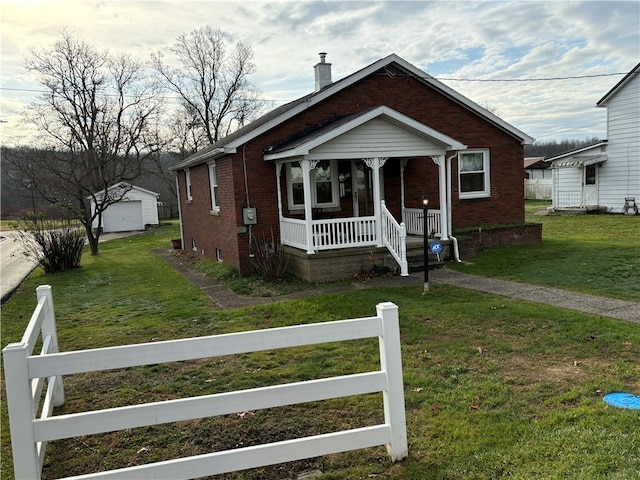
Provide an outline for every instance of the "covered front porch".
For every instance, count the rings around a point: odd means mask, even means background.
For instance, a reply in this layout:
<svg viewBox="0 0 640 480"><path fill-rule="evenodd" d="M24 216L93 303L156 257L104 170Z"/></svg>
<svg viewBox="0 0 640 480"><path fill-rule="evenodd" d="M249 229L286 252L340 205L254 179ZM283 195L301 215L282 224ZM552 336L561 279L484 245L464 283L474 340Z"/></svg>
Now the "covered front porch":
<svg viewBox="0 0 640 480"><path fill-rule="evenodd" d="M418 188L431 191L431 204L437 207L428 209L426 235L448 241L450 227L450 171L447 167L454 154L447 159L447 152L463 150L466 146L387 107L383 106L326 124L282 145L276 146L265 153L265 160L275 161L276 168L280 238L298 264L304 259L317 264L317 258L329 255L355 267L361 257L372 257L372 264L384 258L384 264L390 267L387 257L392 258L401 276L409 274L407 247L414 235L414 243L422 244L425 227L424 210L416 205L406 206L405 201L407 197L405 171L410 163L423 167L428 163L437 165L437 181L421 178ZM308 271L299 276L308 279L318 276ZM415 168L414 173L430 170L422 168ZM416 191L410 194L415 199ZM389 209L387 203L395 205Z"/></svg>
<svg viewBox="0 0 640 480"><path fill-rule="evenodd" d="M386 246L380 247L373 244L367 245L330 249L320 249L313 254L309 254L303 249L285 245L283 248L288 252L288 271L298 277L310 282L322 282L355 277L361 274L401 274L400 264ZM407 234L406 239L405 258L408 272L424 269L423 236ZM440 240L444 248L440 255L430 254L430 263L432 267L445 260L451 250L451 240L442 240L433 237L430 241Z"/></svg>

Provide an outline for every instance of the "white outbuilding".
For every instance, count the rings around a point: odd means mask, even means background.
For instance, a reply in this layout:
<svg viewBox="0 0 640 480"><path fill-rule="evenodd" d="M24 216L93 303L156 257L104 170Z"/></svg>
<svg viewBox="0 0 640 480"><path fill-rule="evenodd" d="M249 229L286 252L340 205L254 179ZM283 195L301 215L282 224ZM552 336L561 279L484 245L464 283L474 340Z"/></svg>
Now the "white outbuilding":
<svg viewBox="0 0 640 480"><path fill-rule="evenodd" d="M103 213L102 224L102 232L117 232L143 230L150 226L156 226L159 224L158 213L158 202L159 194L125 182L121 182L112 186L108 190L119 195L118 190L128 190L121 200L108 206ZM92 215L95 211L95 202L91 199L91 207ZM97 218L93 223L93 228L97 228Z"/></svg>

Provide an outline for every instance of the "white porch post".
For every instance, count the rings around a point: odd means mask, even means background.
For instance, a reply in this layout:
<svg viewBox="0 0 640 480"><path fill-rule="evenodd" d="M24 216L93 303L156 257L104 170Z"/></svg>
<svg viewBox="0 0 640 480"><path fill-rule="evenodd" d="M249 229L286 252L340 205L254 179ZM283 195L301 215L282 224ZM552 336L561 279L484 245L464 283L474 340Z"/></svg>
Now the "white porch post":
<svg viewBox="0 0 640 480"><path fill-rule="evenodd" d="M373 192L374 214L376 221L375 226L377 247L381 247L384 246L382 234L381 205L380 176L379 170L386 162L387 158L374 157L376 158L369 158L363 159L367 166L372 169L373 175Z"/></svg>
<svg viewBox="0 0 640 480"><path fill-rule="evenodd" d="M445 155L435 155L431 157L435 164L438 165L439 183L440 220L440 240L448 240L448 220L447 222L449 205L447 203L447 192L445 165Z"/></svg>
<svg viewBox="0 0 640 480"><path fill-rule="evenodd" d="M302 160L300 162L302 169L304 197L305 213L305 227L307 247L307 254L311 254L315 253L314 246L312 218L312 206L311 183L311 178L310 173L315 167L318 161Z"/></svg>

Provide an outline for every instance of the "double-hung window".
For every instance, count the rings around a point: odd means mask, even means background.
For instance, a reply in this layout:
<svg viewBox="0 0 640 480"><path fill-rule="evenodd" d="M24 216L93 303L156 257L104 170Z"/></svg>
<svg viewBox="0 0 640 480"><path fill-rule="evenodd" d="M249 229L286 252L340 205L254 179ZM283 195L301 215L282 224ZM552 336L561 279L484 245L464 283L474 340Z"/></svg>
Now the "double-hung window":
<svg viewBox="0 0 640 480"><path fill-rule="evenodd" d="M335 207L339 205L339 193L338 168L337 161L333 160L322 160L317 162L315 168L310 171L310 177L312 207L317 208L322 208ZM303 170L299 162L287 163L288 187L288 201L290 209L300 209L304 207Z"/></svg>
<svg viewBox="0 0 640 480"><path fill-rule="evenodd" d="M488 149L480 149L476 150L467 150L458 154L459 190L459 195L460 199L482 198L490 196L490 158Z"/></svg>
<svg viewBox="0 0 640 480"><path fill-rule="evenodd" d="M210 188L211 198L211 213L213 214L219 212L220 208L219 198L218 193L218 187L216 173L216 166L215 162L208 163L209 177Z"/></svg>
<svg viewBox="0 0 640 480"><path fill-rule="evenodd" d="M185 170L185 174L186 194L187 202L191 202L193 200L192 193L192 188L190 171L191 170L187 169Z"/></svg>

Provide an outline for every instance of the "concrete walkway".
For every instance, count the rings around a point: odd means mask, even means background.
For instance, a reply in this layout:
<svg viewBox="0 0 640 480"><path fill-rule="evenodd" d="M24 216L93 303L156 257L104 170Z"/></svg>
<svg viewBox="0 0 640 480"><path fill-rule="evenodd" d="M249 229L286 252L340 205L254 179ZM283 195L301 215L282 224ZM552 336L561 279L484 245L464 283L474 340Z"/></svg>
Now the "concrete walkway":
<svg viewBox="0 0 640 480"><path fill-rule="evenodd" d="M460 273L446 268L429 271L430 284L440 283L528 301L543 303L567 309L579 311L631 322L640 323L640 303L567 291L563 290ZM173 266L207 294L210 298L222 308L236 308L285 300L302 298L365 288L383 286L410 286L423 285L424 276L422 272L414 273L407 277L375 278L366 284L361 283L316 289L275 297L244 297L234 293L222 284L192 268L187 259L175 254L173 250L162 249L155 252Z"/></svg>

